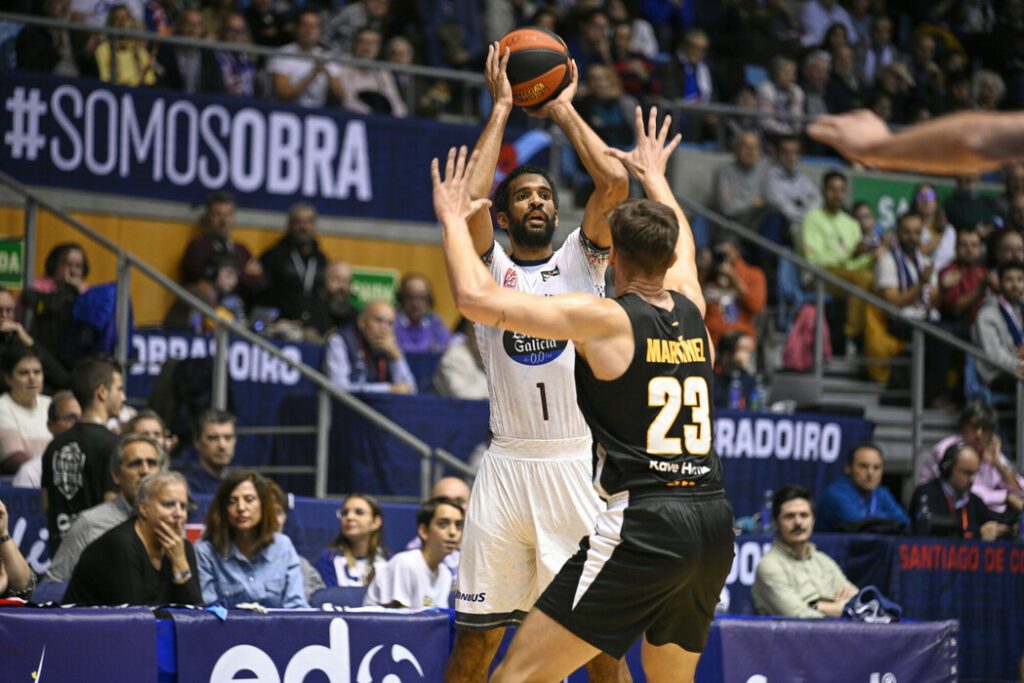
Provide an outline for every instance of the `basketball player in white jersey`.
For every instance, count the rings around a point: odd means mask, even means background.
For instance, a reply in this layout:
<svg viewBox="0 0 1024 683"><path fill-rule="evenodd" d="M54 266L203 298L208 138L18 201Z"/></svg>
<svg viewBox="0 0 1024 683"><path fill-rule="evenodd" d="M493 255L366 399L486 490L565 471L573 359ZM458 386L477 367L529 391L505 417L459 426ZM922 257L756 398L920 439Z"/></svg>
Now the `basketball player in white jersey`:
<svg viewBox="0 0 1024 683"><path fill-rule="evenodd" d="M506 627L519 624L584 536L592 532L594 520L604 507L591 486L591 434L577 406L574 377L575 355L571 342L542 340L477 324L477 337L489 384L492 441L476 477L466 519L455 603L457 635L446 675L446 683L484 683ZM611 233L604 216L628 196L628 174L620 162L605 153L607 146L572 107L578 76L572 63L572 82L557 98L532 114L552 119L564 131L596 185L585 209L582 226L573 231L559 249L553 249L552 238L558 219L558 201L553 183L541 169L521 166L510 173L495 191L494 208L499 226L509 232L510 254L496 243L489 210L483 209L468 219L473 245L500 286L541 295L591 293L602 297ZM473 197L487 198L490 193L506 123L513 104L507 73L508 51L502 56L495 42L489 49L485 74L495 106L476 146L478 162L470 182ZM625 663L603 654L587 665L591 681L629 681Z"/></svg>

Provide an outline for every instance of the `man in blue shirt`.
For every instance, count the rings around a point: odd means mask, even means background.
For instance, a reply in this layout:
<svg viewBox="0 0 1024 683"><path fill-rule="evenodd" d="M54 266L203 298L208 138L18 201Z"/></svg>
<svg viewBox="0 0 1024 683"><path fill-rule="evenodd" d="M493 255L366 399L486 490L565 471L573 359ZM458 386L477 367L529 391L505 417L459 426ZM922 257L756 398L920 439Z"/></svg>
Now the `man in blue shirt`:
<svg viewBox="0 0 1024 683"><path fill-rule="evenodd" d="M854 447L850 453L844 469L845 475L828 486L819 500L818 509L819 528L823 531L848 531L897 532L907 529L910 524L908 515L885 486L881 485L883 469L883 453L876 444L864 443Z"/></svg>

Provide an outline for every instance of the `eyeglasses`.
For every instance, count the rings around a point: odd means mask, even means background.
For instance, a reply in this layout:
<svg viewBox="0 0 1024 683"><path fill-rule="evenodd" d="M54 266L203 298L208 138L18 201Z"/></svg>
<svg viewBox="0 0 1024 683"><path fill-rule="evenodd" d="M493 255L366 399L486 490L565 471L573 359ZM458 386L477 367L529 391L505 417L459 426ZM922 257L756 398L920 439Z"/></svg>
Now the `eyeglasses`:
<svg viewBox="0 0 1024 683"><path fill-rule="evenodd" d="M919 201L931 201L936 199L936 193L932 190L926 190L920 192L916 194L916 199Z"/></svg>

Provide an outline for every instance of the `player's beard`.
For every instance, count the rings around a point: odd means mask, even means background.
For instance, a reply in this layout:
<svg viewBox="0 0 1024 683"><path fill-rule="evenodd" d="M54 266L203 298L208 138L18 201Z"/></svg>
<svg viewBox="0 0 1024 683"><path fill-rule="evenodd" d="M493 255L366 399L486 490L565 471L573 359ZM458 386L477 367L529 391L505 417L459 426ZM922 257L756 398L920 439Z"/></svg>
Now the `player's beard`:
<svg viewBox="0 0 1024 683"><path fill-rule="evenodd" d="M531 229L525 224L529 214L520 219L509 218L508 231L513 242L520 246L530 248L541 248L549 246L552 242L555 229L555 222L552 217L545 215L545 224L543 229Z"/></svg>

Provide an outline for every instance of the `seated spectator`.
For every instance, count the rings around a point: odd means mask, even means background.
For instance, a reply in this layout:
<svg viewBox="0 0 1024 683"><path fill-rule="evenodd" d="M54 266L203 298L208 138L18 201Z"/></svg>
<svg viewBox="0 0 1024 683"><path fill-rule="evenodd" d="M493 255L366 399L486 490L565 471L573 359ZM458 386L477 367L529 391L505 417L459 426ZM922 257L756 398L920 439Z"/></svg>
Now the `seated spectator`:
<svg viewBox="0 0 1024 683"><path fill-rule="evenodd" d="M659 46L654 29L650 22L636 15L632 10L629 3L624 0L609 0L606 4L606 9L610 21L615 27L626 26L630 28L630 35L629 50L634 53L652 59L656 57L659 51Z"/></svg>
<svg viewBox="0 0 1024 683"><path fill-rule="evenodd" d="M936 48L935 41L932 35L926 31L920 29L915 32L910 41L907 56L903 62L909 76L912 90L911 95L913 101L918 107L932 111L941 111L944 97L944 77L941 67L935 62Z"/></svg>
<svg viewBox="0 0 1024 683"><path fill-rule="evenodd" d="M977 109L985 111L997 111L1005 97L1006 91L1005 83L998 73L984 69L975 73L972 82L972 93Z"/></svg>
<svg viewBox="0 0 1024 683"><path fill-rule="evenodd" d="M909 529L911 520L886 486L882 485L883 465L883 453L879 446L867 442L854 447L850 452L844 467L844 476L828 486L819 498L818 509L819 530L824 531L840 531L874 533L900 533Z"/></svg>
<svg viewBox="0 0 1024 683"><path fill-rule="evenodd" d="M910 509L911 514L915 521L915 531L920 535L952 536L967 539L994 540L1008 532L1009 527L999 522L980 498L970 491L980 466L979 454L969 445L958 442L948 446L938 464L939 477L917 487L913 493Z"/></svg>
<svg viewBox="0 0 1024 683"><path fill-rule="evenodd" d="M1000 294L988 297L979 309L972 331L972 339L990 356L1000 360L1005 364L1019 368L1016 375L1011 375L979 358L976 365L979 378L994 391L1015 392L1018 379L1024 378L1024 311L1024 262L1011 261L1001 265L998 272L999 276Z"/></svg>
<svg viewBox="0 0 1024 683"><path fill-rule="evenodd" d="M786 220L788 230L781 236L783 244L793 244L793 238L798 234L805 213L821 206L822 198L820 190L811 178L799 169L801 146L800 138L795 137L784 137L779 140L777 146L777 162L771 166L767 186L767 201L776 210L782 213Z"/></svg>
<svg viewBox="0 0 1024 683"><path fill-rule="evenodd" d="M978 229L968 228L957 231L956 259L938 273L939 298L938 305L943 320L949 330L966 341L970 340L970 328L988 291L988 273L981 261L981 237Z"/></svg>
<svg viewBox="0 0 1024 683"><path fill-rule="evenodd" d="M207 0L201 4L203 7L202 11L205 24L208 32L208 36L217 39L223 32L223 27L232 13L236 10L237 5L236 0Z"/></svg>
<svg viewBox="0 0 1024 683"><path fill-rule="evenodd" d="M681 35L668 59L660 64L656 78L660 83L661 94L668 99L681 99L690 103L711 102L715 96L715 88L712 72L706 60L710 42L706 33L698 28L692 28ZM697 127L688 121L684 132L686 138L696 139Z"/></svg>
<svg viewBox="0 0 1024 683"><path fill-rule="evenodd" d="M831 68L830 76L825 93L825 100L829 113L842 113L862 107L865 103L864 88L857 76L855 68L853 49L847 45L841 45L832 51Z"/></svg>
<svg viewBox="0 0 1024 683"><path fill-rule="evenodd" d="M624 95L617 75L612 67L601 64L593 64L587 72L586 93L576 99L574 105L580 116L608 146L624 150L632 147L636 138L634 133L636 100L632 96ZM562 168L572 187L576 190L579 203L594 190L594 182L584 168L573 145L565 145L562 150Z"/></svg>
<svg viewBox="0 0 1024 683"><path fill-rule="evenodd" d="M920 183L915 188L910 211L918 214L923 222L923 226L920 249L924 255L930 257L936 271L941 270L955 259L956 230L947 220L944 209L938 204L934 187L926 183Z"/></svg>
<svg viewBox="0 0 1024 683"><path fill-rule="evenodd" d="M1001 267L1009 262L1024 261L1024 235L1014 230L1001 230L993 231L989 249L987 253L988 263L988 283L989 289L993 295L997 295L1001 292L999 272Z"/></svg>
<svg viewBox="0 0 1024 683"><path fill-rule="evenodd" d="M339 69L340 79L345 87L346 97L342 106L347 110L363 114L379 114L403 118L408 116L408 110L399 92L397 84L392 72L382 68L364 68L351 65L340 65ZM379 30L373 28L365 27L357 31L352 56L358 59L373 60L380 59L382 44L382 36Z"/></svg>
<svg viewBox="0 0 1024 683"><path fill-rule="evenodd" d="M239 292L246 301L250 301L266 287L266 278L260 262L253 257L248 247L230 238L235 222L235 200L229 192L218 191L208 195L204 203L204 211L200 221L201 235L188 243L182 262L184 284L191 285L204 281L209 284L214 283L218 276L222 256L233 257L237 267L240 285Z"/></svg>
<svg viewBox="0 0 1024 683"><path fill-rule="evenodd" d="M851 214L861 227L863 241L874 247L891 248L893 240L892 232L886 231L877 219L874 211L869 203L865 201L858 201L853 206Z"/></svg>
<svg viewBox="0 0 1024 683"><path fill-rule="evenodd" d="M111 475L118 492L114 498L83 511L71 526L54 557L46 574L46 581L68 582L83 552L92 542L110 530L132 517L140 484L143 478L150 473L162 471L166 468L166 453L157 441L140 434L129 434L120 438L117 446L116 457L111 458Z"/></svg>
<svg viewBox="0 0 1024 683"><path fill-rule="evenodd" d="M215 50L210 53L216 65L216 78L211 91L241 98L254 98L257 94L257 83L258 75L257 66L248 53L225 50ZM226 17L221 27L219 38L223 43L252 44L245 18L241 13L232 11Z"/></svg>
<svg viewBox="0 0 1024 683"><path fill-rule="evenodd" d="M238 264L234 256L229 254L213 255L209 270L215 274L213 280L200 280L186 289L217 312L217 316L209 317L183 299L176 299L164 319L164 327L176 330L187 330L197 334L214 334L217 326L216 318L232 320L244 325L246 321L245 305L239 293L240 281Z"/></svg>
<svg viewBox="0 0 1024 683"><path fill-rule="evenodd" d="M112 39L105 39L96 47L95 56L100 79L105 82L110 82L116 77L115 84L133 87L144 85L155 85L156 79L153 62L145 44L135 40L121 37L116 40L117 51L115 55ZM124 5L113 5L109 11L106 23L107 26L123 29L139 29L139 24ZM116 75L113 63L116 58Z"/></svg>
<svg viewBox="0 0 1024 683"><path fill-rule="evenodd" d="M290 4L280 4L274 0L251 0L246 13L246 19L253 44L261 46L274 48L282 46L290 41L294 26L290 21L288 16L291 9Z"/></svg>
<svg viewBox="0 0 1024 683"><path fill-rule="evenodd" d="M473 322L463 317L459 321L452 337L439 362L432 381L433 389L439 396L471 400L483 400L489 398L489 389L477 340L475 326Z"/></svg>
<svg viewBox="0 0 1024 683"><path fill-rule="evenodd" d="M661 83L655 76L655 67L649 58L642 53L633 49L634 37L632 23L616 23L613 30L611 46L613 66L624 93L639 100L643 98L661 93Z"/></svg>
<svg viewBox="0 0 1024 683"><path fill-rule="evenodd" d="M277 531L277 507L267 479L253 472L241 470L227 474L216 493L207 512L205 530L195 549L203 598L207 604L218 603L226 607L255 603L270 608L307 608L298 555L290 539Z"/></svg>
<svg viewBox="0 0 1024 683"><path fill-rule="evenodd" d="M346 93L341 80L339 65L326 63L330 55L320 45L322 22L320 12L306 7L298 13L296 21L296 41L280 48L278 55L269 60L266 69L272 78L272 90L274 97L282 101L309 108L321 108L327 106L329 95L337 104L345 101ZM305 55L314 59L292 55Z"/></svg>
<svg viewBox="0 0 1024 683"><path fill-rule="evenodd" d="M734 236L728 233L722 233L717 236L712 252L711 266L700 280L707 306L705 320L712 344L716 345L723 334L738 331L754 338L756 334L755 326L757 316L765 309L767 293L765 272L758 267L747 264L741 255Z"/></svg>
<svg viewBox="0 0 1024 683"><path fill-rule="evenodd" d="M286 495L279 485L272 480L266 479L275 503L275 532L279 534L285 534L285 527L288 515L290 496ZM326 586L318 570L300 553L298 557L305 598L308 602L313 594Z"/></svg>
<svg viewBox="0 0 1024 683"><path fill-rule="evenodd" d="M313 311L313 315L309 325L305 328L307 339L322 343L325 335L332 331L353 324L357 315L358 300L352 293L352 267L344 261L335 260L327 263L322 283L317 293L317 304Z"/></svg>
<svg viewBox="0 0 1024 683"><path fill-rule="evenodd" d="M397 343L395 333L395 309L384 300L369 301L359 315L355 324L332 333L326 341L325 368L326 374L335 385L349 392L390 393L416 393L415 379L402 352Z"/></svg>
<svg viewBox="0 0 1024 683"><path fill-rule="evenodd" d="M466 482L455 476L446 476L436 481L432 487L431 494L432 499L444 498L452 500L460 505L467 512L470 496L470 490ZM461 556L460 549L455 549L445 556L443 563L450 571L453 577L457 579ZM423 541L418 534L406 544L405 550L421 549L423 545ZM453 590L456 583L453 581Z"/></svg>
<svg viewBox="0 0 1024 683"><path fill-rule="evenodd" d="M161 86L191 94L203 92L220 92L219 70L212 52L195 47L175 45L160 43L157 48L155 69ZM187 9L180 14L174 30L177 36L199 40L207 38L207 29L202 11L194 9Z"/></svg>
<svg viewBox="0 0 1024 683"><path fill-rule="evenodd" d="M875 82L876 75L879 70L897 61L900 57L898 49L892 42L893 28L893 23L891 18L883 14L873 16L870 22L870 28L866 39L858 42L857 63L857 73L862 84L870 85Z"/></svg>
<svg viewBox="0 0 1024 683"><path fill-rule="evenodd" d="M142 23L148 32L155 33L162 36L174 34L174 26L184 9L183 3L179 0L146 0L143 8Z"/></svg>
<svg viewBox="0 0 1024 683"><path fill-rule="evenodd" d="M383 516L382 508L375 497L361 493L353 493L348 496L337 511L339 522L339 532L333 542L318 558L315 565L326 586L368 586L383 568L387 561L382 532Z"/></svg>
<svg viewBox="0 0 1024 683"><path fill-rule="evenodd" d="M0 398L0 473L13 474L27 461L41 456L52 437L47 428L47 415L51 401L50 397L42 395L43 383L43 373L41 360L32 348L19 345L11 345L6 348L0 361L6 383L9 388Z"/></svg>
<svg viewBox="0 0 1024 683"><path fill-rule="evenodd" d="M157 472L144 477L140 484L136 501L137 515L106 532L84 550L73 572L63 600L64 604L114 606L126 604L133 605L202 604L195 551L184 535L184 526L187 516L189 491L184 478L177 472Z"/></svg>
<svg viewBox="0 0 1024 683"><path fill-rule="evenodd" d="M20 70L43 72L60 76L73 77L94 75L96 71L95 61L92 57L92 50L88 45L91 38L90 34L80 31L74 31L31 24L26 24L18 34L15 40L16 66ZM41 16L47 18L68 21L72 20L70 0L46 0L41 3Z"/></svg>
<svg viewBox="0 0 1024 683"><path fill-rule="evenodd" d="M591 66L597 64L611 67L613 63L611 52L611 25L607 13L599 6L581 11L578 15L578 33L574 36L569 36L566 41L570 53L573 57L580 73L588 74Z"/></svg>
<svg viewBox="0 0 1024 683"><path fill-rule="evenodd" d="M433 498L422 505L417 514L417 532L422 542L422 548L399 553L389 560L377 573L369 587L364 604L391 607L422 608L427 607L448 608L453 581L452 573L444 563L445 557L458 548L462 537L464 514L463 508L451 498Z"/></svg>
<svg viewBox="0 0 1024 683"><path fill-rule="evenodd" d="M730 332L723 335L716 346L717 353L716 358L714 396L715 406L741 410L751 406L751 400L757 387L757 380L753 373L756 342L752 336L739 332Z"/></svg>
<svg viewBox="0 0 1024 683"><path fill-rule="evenodd" d="M714 203L717 209L729 218L737 221L748 227L755 228L767 211L767 193L770 167L761 161L761 143L756 133L747 132L738 134L735 141L733 161L716 169L714 179Z"/></svg>
<svg viewBox="0 0 1024 683"><path fill-rule="evenodd" d="M760 107L767 111L785 115L802 116L805 108L805 93L796 81L796 63L787 57L778 55L772 59L770 77L758 86L757 93ZM769 135L798 135L802 129L801 121L785 116L778 117L766 116L761 120L762 128Z"/></svg>
<svg viewBox="0 0 1024 683"><path fill-rule="evenodd" d="M808 211L804 217L797 242L799 252L813 265L823 268L861 288L871 291L874 281L873 266L875 246L865 241L860 225L843 209L847 191L847 179L842 173L833 170L825 174L823 181L824 206ZM849 296L846 312L836 306L829 307L829 323L832 348L845 349L847 339L859 339L863 333L865 317L863 300ZM829 289L834 296L845 297L845 292Z"/></svg>
<svg viewBox="0 0 1024 683"><path fill-rule="evenodd" d="M69 371L77 359L68 347L67 338L73 323L72 311L79 296L90 288L86 280L89 274L89 264L83 248L76 242L66 242L55 245L47 255L44 267L44 275L34 279L31 289L22 293L22 310L25 316L24 325L35 342L49 354L39 352L44 359L48 355L59 362L60 368L70 382ZM54 368L46 367L47 372L53 374ZM13 319L13 311L9 317Z"/></svg>
<svg viewBox="0 0 1024 683"><path fill-rule="evenodd" d="M141 435L146 436L155 441L163 450L166 455L172 453L177 444L177 436L170 432L160 415L150 408L145 408L140 410L126 422L122 431L122 435Z"/></svg>
<svg viewBox="0 0 1024 683"><path fill-rule="evenodd" d="M1009 198L1006 210L1003 217L1003 229L1019 233L1024 232L1024 192L1017 192Z"/></svg>
<svg viewBox="0 0 1024 683"><path fill-rule="evenodd" d="M327 21L323 33L323 43L333 52L348 55L352 54L357 32L364 27L374 28L387 35L390 18L391 0L359 0L348 4Z"/></svg>
<svg viewBox="0 0 1024 683"><path fill-rule="evenodd" d="M0 500L0 598L13 597L28 598L31 594L34 584L32 571L9 532L9 514L3 502Z"/></svg>
<svg viewBox="0 0 1024 683"><path fill-rule="evenodd" d="M45 347L36 343L32 336L28 334L23 324L16 319L16 300L11 291L0 285L0 356L8 348L15 346L23 346L33 349L38 355L42 364L44 389L57 390L68 387L70 379L68 372L59 360ZM5 383L2 388L8 388Z"/></svg>
<svg viewBox="0 0 1024 683"><path fill-rule="evenodd" d="M80 405L70 390L60 390L53 395L47 411L47 428L52 438L56 438L78 423L82 413ZM12 481L14 487L41 488L42 466L42 455L28 460L19 468Z"/></svg>
<svg viewBox="0 0 1024 683"><path fill-rule="evenodd" d="M811 538L816 523L810 490L798 485L787 485L777 490L772 501L772 515L776 536L769 551L760 558L750 596L758 614L789 617L812 618L839 617L846 602L857 594L858 588L851 583L835 561L817 549Z"/></svg>
<svg viewBox="0 0 1024 683"><path fill-rule="evenodd" d="M277 309L280 313L279 321L290 321L294 326L303 327L309 325L317 305L316 293L323 280L327 260L317 241L317 216L315 208L310 204L302 202L292 206L289 211L287 229L282 239L263 253L259 258L268 283L264 298L264 304Z"/></svg>
<svg viewBox="0 0 1024 683"><path fill-rule="evenodd" d="M210 408L199 416L197 423L193 445L198 454L198 461L186 468L183 472L188 482L190 490L193 494L215 494L219 489L228 467L234 458L237 441L235 416L228 412Z"/></svg>
<svg viewBox="0 0 1024 683"><path fill-rule="evenodd" d="M434 302L431 283L426 276L418 273L407 273L401 280L396 297L399 304L395 325L395 336L399 347L404 353L441 352L447 347L451 337L448 327L433 309Z"/></svg>
<svg viewBox="0 0 1024 683"><path fill-rule="evenodd" d="M858 35L847 10L836 0L807 0L801 9L800 16L800 21L803 31L802 44L806 47L821 45L824 41L826 33L830 27L838 23L845 27L850 44L858 43Z"/></svg>
<svg viewBox="0 0 1024 683"><path fill-rule="evenodd" d="M435 81L425 77L401 72L391 72L404 101L412 106L412 115L418 118L434 118L452 102L451 89L446 81ZM403 36L394 36L385 44L384 59L388 62L399 65L412 65L417 63L412 42Z"/></svg>
<svg viewBox="0 0 1024 683"><path fill-rule="evenodd" d="M993 406L977 401L972 401L966 405L960 415L957 432L938 441L918 473L917 485L925 484L939 477L939 463L946 450L952 445L962 442L971 447L981 458L980 466L971 488L972 493L980 498L991 511L1006 518L1009 523L1024 509L1024 477L1017 473L1013 465L1002 451L1002 441L996 432L998 417Z"/></svg>
<svg viewBox="0 0 1024 683"><path fill-rule="evenodd" d="M828 113L828 108L825 97L831 70L831 55L823 50L813 50L803 60L801 86L805 93L805 104L804 113L807 117L814 118ZM822 154L824 149L820 144L812 141L810 151L816 154Z"/></svg>
<svg viewBox="0 0 1024 683"><path fill-rule="evenodd" d="M996 225L999 215L999 208L997 202L992 198L986 195L981 195L978 190L979 174L971 174L956 177L956 189L945 201L943 206L947 219L957 231L982 229L988 231Z"/></svg>
<svg viewBox="0 0 1024 683"><path fill-rule="evenodd" d="M46 509L51 557L56 551L64 535L81 512L104 501L116 489L110 474L109 461L113 456L118 436L109 429L108 422L119 414L125 399L123 377L117 362L107 357L98 356L84 359L75 365L71 380L72 390L82 410L79 421L50 442L42 456L41 471L42 500Z"/></svg>

